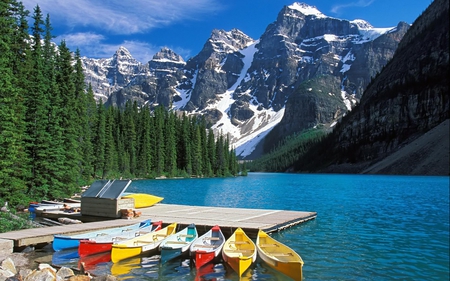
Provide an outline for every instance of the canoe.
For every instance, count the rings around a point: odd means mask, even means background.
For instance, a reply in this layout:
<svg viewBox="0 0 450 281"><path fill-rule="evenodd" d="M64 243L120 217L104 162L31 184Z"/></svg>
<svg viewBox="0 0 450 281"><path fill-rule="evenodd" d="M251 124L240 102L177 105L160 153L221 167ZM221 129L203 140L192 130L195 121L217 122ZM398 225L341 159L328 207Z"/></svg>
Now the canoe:
<svg viewBox="0 0 450 281"><path fill-rule="evenodd" d="M101 263L109 263L111 260L111 256L109 252L104 252L96 254L82 257L79 257L78 264L78 268L82 269L82 267L87 271L91 271L95 270L97 265Z"/></svg>
<svg viewBox="0 0 450 281"><path fill-rule="evenodd" d="M210 262L218 258L222 250L224 244L226 240L219 226L217 224L204 234L196 239L192 244L190 248L190 253L193 260L197 269Z"/></svg>
<svg viewBox="0 0 450 281"><path fill-rule="evenodd" d="M268 265L272 268L286 275L295 280L302 280L302 268L304 263L301 257L294 250L278 241L273 238L263 231L259 230L256 242L257 250L259 257Z"/></svg>
<svg viewBox="0 0 450 281"><path fill-rule="evenodd" d="M154 251L156 251L163 240L170 235L176 233L177 223L173 223L160 230L156 231L123 241L113 243L111 253L111 259L113 263L129 258L149 254Z"/></svg>
<svg viewBox="0 0 450 281"><path fill-rule="evenodd" d="M171 235L164 239L160 245L161 255L161 262L162 264L170 260L175 258L189 253L190 246L197 237L198 239L198 233L196 229L195 224L190 224L190 225L176 233Z"/></svg>
<svg viewBox="0 0 450 281"><path fill-rule="evenodd" d="M136 230L146 225L150 225L152 220L146 220L132 225L131 225L107 229L98 230L76 235L54 235L53 243L52 244L54 251L58 251L66 249L74 248L78 248L80 240L84 240L96 237L102 236L119 234L125 231Z"/></svg>
<svg viewBox="0 0 450 281"><path fill-rule="evenodd" d="M34 208L34 213L39 214L41 214L45 212L69 210L73 208L80 208L82 204L78 203L66 203L52 204L42 203L35 207Z"/></svg>
<svg viewBox="0 0 450 281"><path fill-rule="evenodd" d="M151 225L144 225L137 229L133 229L121 232L122 233L116 233L109 235L104 235L81 240L78 249L79 256L82 257L99 253L111 251L112 246L113 242L130 239L132 238L158 230L162 228L162 221L152 223Z"/></svg>
<svg viewBox="0 0 450 281"><path fill-rule="evenodd" d="M138 193L130 193L122 196L122 198L133 198L134 200L134 207L137 208L143 208L152 206L158 203L164 199L163 197L160 197L148 194Z"/></svg>
<svg viewBox="0 0 450 281"><path fill-rule="evenodd" d="M256 260L257 254L255 243L249 238L241 228L237 228L233 234L227 239L223 247L222 254L224 261L230 265L234 271L236 271L240 277Z"/></svg>

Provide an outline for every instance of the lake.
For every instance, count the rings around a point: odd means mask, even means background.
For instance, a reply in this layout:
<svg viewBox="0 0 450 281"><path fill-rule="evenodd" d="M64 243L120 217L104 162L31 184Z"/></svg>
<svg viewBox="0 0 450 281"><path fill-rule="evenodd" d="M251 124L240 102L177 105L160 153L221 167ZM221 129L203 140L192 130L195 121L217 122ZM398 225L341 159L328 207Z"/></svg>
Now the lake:
<svg viewBox="0 0 450 281"><path fill-rule="evenodd" d="M303 269L304 280L449 280L449 177L355 175L249 173L248 177L201 179L141 180L132 182L127 192L148 193L164 197L163 203L172 204L309 211L317 211L317 218L274 234L273 237L297 251L305 262ZM132 260L121 267L110 262L99 263L91 270L95 274L115 273L122 280L238 280L237 276L222 264L211 265L199 272L189 266L189 260L176 260L161 267L156 256ZM258 261L241 280L289 280Z"/></svg>

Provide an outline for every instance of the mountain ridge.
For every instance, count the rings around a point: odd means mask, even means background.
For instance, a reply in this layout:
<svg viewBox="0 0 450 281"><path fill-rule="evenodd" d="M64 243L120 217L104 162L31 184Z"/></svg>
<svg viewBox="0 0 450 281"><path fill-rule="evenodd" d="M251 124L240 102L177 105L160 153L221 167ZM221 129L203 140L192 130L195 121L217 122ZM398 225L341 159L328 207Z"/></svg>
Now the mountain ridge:
<svg viewBox="0 0 450 281"><path fill-rule="evenodd" d="M151 107L162 105L169 109L184 111L189 114L203 116L215 131L229 134L231 143L240 157L248 159L258 155L252 155L253 149L276 127L280 128L270 136L272 143L283 137L322 124L330 127L357 104L365 87L369 84L371 77L387 63L408 26L400 23L392 29L376 29L364 20L347 21L326 16L309 4L296 2L281 9L276 20L269 24L259 39L253 39L236 29L230 31L213 30L201 51L183 64L179 59L170 65L161 66L161 57L169 56L160 52L170 52L167 48L158 52L150 62L142 64L127 56L123 49L120 53L123 61L114 65L112 59L95 60L83 58L87 83L94 82L93 89L98 99L102 99L107 105L122 106L129 100L136 101L140 106L147 105ZM313 80L320 84L327 82L332 83L324 95L312 89L307 100L302 100L307 89L301 84ZM299 112L291 103L300 102L304 106L318 110ZM295 126L302 118L308 121ZM172 50L174 58L178 56ZM323 81L316 77L324 77Z"/></svg>

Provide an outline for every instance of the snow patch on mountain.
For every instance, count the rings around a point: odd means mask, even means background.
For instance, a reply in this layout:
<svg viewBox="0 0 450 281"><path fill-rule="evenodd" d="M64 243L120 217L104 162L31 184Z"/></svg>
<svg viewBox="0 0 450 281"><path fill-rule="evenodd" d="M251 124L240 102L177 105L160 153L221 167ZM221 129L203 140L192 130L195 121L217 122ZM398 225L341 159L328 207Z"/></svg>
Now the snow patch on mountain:
<svg viewBox="0 0 450 281"><path fill-rule="evenodd" d="M218 101L209 105L205 110L215 109L222 112L222 117L212 128L215 133L229 134L230 140L234 147L237 155L245 157L251 154L259 143L281 120L284 114L284 109L280 110L276 113L273 109L261 110L257 110L258 104L250 103L250 109L255 113L253 117L240 126L238 127L232 124L229 112L231 106L235 101L233 98L233 94L242 81L248 77L248 70L252 63L254 54L259 50L255 47L260 41L255 41L239 52L244 56L243 61L244 65L235 84L228 89L225 93L218 95ZM244 135L242 128L246 124L251 127ZM248 90L247 92L240 94L250 94Z"/></svg>
<svg viewBox="0 0 450 281"><path fill-rule="evenodd" d="M359 19L355 19L357 20L349 21L354 24L358 27L359 33L362 37L363 38L358 38L358 40L354 41L354 43L361 44L366 42L375 40L375 39L384 34L387 33L396 28L397 27L379 28L374 28L371 24L364 20Z"/></svg>
<svg viewBox="0 0 450 281"><path fill-rule="evenodd" d="M293 10L296 10L300 12L305 15L313 15L319 18L322 18L327 17L319 11L315 6L313 6L303 3L296 2L291 5L290 5L287 7Z"/></svg>

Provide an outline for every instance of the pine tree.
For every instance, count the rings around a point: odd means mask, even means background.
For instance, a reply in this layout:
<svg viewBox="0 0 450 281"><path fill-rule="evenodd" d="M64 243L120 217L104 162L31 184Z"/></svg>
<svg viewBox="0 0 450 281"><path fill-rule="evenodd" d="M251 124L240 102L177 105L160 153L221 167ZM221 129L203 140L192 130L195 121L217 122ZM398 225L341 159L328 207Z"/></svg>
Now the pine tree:
<svg viewBox="0 0 450 281"><path fill-rule="evenodd" d="M151 136L152 126L152 119L150 116L150 110L148 106L144 106L141 110L140 115L138 121L140 122L138 128L140 128L139 136L138 141L138 149L137 160L140 165L137 165L138 175L145 177L149 177L151 173L152 167L152 149L151 142L152 134Z"/></svg>
<svg viewBox="0 0 450 281"><path fill-rule="evenodd" d="M109 107L107 111L105 123L105 136L104 157L104 161L103 165L102 178L110 178L114 177L114 173L118 172L118 158L116 142L115 143L114 137L115 117L114 119L115 111L114 107Z"/></svg>
<svg viewBox="0 0 450 281"><path fill-rule="evenodd" d="M76 110L76 89L74 81L74 70L72 64L72 56L64 40L59 44L59 55L57 58L57 82L61 99L61 103L64 108L61 112L62 118L61 126L64 130L63 134L64 152L64 177L60 180L65 184L65 188L64 192L68 195L71 195L79 190L81 183L79 181L79 166L80 160L78 136L79 131L79 127Z"/></svg>
<svg viewBox="0 0 450 281"><path fill-rule="evenodd" d="M194 122L191 133L192 161L192 171L193 175L198 176L202 176L203 167L202 164L202 150L201 141L200 126Z"/></svg>
<svg viewBox="0 0 450 281"><path fill-rule="evenodd" d="M178 147L177 155L178 169L185 171L189 175L193 174L192 173L191 149L190 142L190 134L189 136L190 128L190 119L183 113L179 130Z"/></svg>
<svg viewBox="0 0 450 281"><path fill-rule="evenodd" d="M21 39L15 37L14 32L18 29L12 9L13 5L12 1L1 1L0 6L0 89L0 190L0 196L3 200L8 201L13 205L26 201L25 194L25 187L23 179L25 173L24 172L23 162L25 159L23 139L24 130L23 121L23 109L21 91L16 87L17 83L13 71L17 54L11 49L12 43L16 40L20 41Z"/></svg>
<svg viewBox="0 0 450 281"><path fill-rule="evenodd" d="M34 23L32 27L32 40L31 63L32 67L29 79L28 89L28 94L26 100L26 105L27 109L26 114L27 152L30 159L31 176L28 182L28 194L34 198L41 199L53 197L50 187L49 164L49 142L50 136L48 130L48 115L50 107L48 93L50 86L50 81L45 75L45 62L43 54L42 37L44 30L42 26L44 24L40 7L37 5L34 10L33 17Z"/></svg>
<svg viewBox="0 0 450 281"><path fill-rule="evenodd" d="M176 137L176 115L173 113L169 113L167 117L165 128L166 141L165 146L165 154L166 162L165 169L169 176L172 177L176 175L177 169L177 157L176 142L177 144Z"/></svg>
<svg viewBox="0 0 450 281"><path fill-rule="evenodd" d="M95 131L92 142L94 146L93 148L94 152L94 161L93 165L94 169L93 171L94 177L101 177L103 173L104 168L105 156L106 134L105 130L106 126L106 114L104 106L101 98L97 106L97 110L95 127Z"/></svg>
<svg viewBox="0 0 450 281"><path fill-rule="evenodd" d="M79 49L77 49L75 53L74 79L75 89L75 111L77 118L76 126L75 130L77 131L79 151L79 163L78 167L80 175L79 176L81 185L85 185L89 180L93 170L91 163L92 154L91 131L91 127L89 123L87 110L88 106L88 101L86 91L85 78Z"/></svg>
<svg viewBox="0 0 450 281"><path fill-rule="evenodd" d="M155 171L157 175L162 175L165 169L165 142L164 127L166 115L166 112L163 106L158 106L155 110L155 147L156 151L155 156Z"/></svg>
<svg viewBox="0 0 450 281"><path fill-rule="evenodd" d="M47 160L48 164L48 177L49 185L52 189L52 195L57 198L65 197L65 184L63 180L65 176L64 165L65 150L63 137L64 131L62 125L63 103L62 105L59 89L56 80L56 52L52 41L53 37L51 33L52 29L49 15L47 15L45 22L45 32L43 50L43 54L45 63L44 70L44 75L48 82L49 111L48 114L48 125L47 130L50 137L48 141L48 156Z"/></svg>
<svg viewBox="0 0 450 281"><path fill-rule="evenodd" d="M217 173L216 164L217 163L216 154L215 137L212 129L209 129L208 131L207 142L207 149L208 159L209 161L207 165L210 167L211 171L211 176Z"/></svg>

